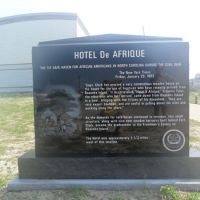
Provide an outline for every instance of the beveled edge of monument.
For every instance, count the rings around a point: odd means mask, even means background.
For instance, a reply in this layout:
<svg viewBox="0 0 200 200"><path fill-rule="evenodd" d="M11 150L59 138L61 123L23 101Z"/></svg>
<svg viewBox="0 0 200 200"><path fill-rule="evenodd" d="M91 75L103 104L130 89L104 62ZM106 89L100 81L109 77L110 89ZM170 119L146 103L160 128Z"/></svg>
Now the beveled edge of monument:
<svg viewBox="0 0 200 200"><path fill-rule="evenodd" d="M41 179L23 179L15 178L8 183L7 190L9 192L27 191L38 190L57 190L68 189L76 187L82 187L87 189L100 190L116 190L116 191L120 190L147 189L152 189L159 190L161 186L168 185L172 185L183 191L200 191L200 179L156 179L158 180L152 179L131 179L127 180L119 179L103 179L99 180L92 179L94 180L88 179L78 179L74 180L68 179L60 179L62 180L54 179L50 180L46 179L47 180Z"/></svg>
<svg viewBox="0 0 200 200"><path fill-rule="evenodd" d="M62 44L67 44L84 43L103 42L111 42L115 41L122 42L133 41L137 42L144 41L182 41L182 38L178 37L172 37L156 36L152 36L136 35L118 34L104 34L100 35L96 35L80 37L64 39L48 41L39 42L39 46L57 45Z"/></svg>

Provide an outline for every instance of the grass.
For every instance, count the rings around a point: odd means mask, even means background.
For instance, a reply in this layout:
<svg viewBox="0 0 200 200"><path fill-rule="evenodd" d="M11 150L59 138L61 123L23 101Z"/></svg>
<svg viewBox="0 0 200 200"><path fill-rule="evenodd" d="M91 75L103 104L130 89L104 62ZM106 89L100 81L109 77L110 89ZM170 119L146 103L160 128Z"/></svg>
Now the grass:
<svg viewBox="0 0 200 200"><path fill-rule="evenodd" d="M32 94L1 94L0 97L0 158L6 159L5 162L13 162L13 158L9 161L5 157L5 153L10 150L10 145L28 143L32 138L34 134L33 117L33 99ZM179 191L174 187L172 186L165 186L160 188L160 192L164 200L177 200L181 199L186 200L195 200L200 199L200 193L195 192L187 193ZM78 187L69 189L70 199L79 200L92 199L90 192L84 188L76 188ZM198 138L198 134L200 130L200 122L194 120L190 120L190 144L200 143L200 135ZM7 174L1 175L2 172L0 167L0 188L5 188L8 181L15 175L14 172L7 167ZM126 198L117 193L113 193L113 196L107 195L107 199L112 200L125 200ZM192 102L194 94L189 97ZM23 146L22 147L25 151L27 147ZM15 159L17 159L16 156L15 154Z"/></svg>
<svg viewBox="0 0 200 200"><path fill-rule="evenodd" d="M0 155L1 155L5 152L7 148L5 144L3 143L1 144L0 145Z"/></svg>
<svg viewBox="0 0 200 200"><path fill-rule="evenodd" d="M29 94L24 95L26 94L21 95L17 94L16 95L12 94L6 95L5 94L0 96L0 135L5 134L5 133L11 136L19 137L21 138L29 132L33 132L33 101L33 97Z"/></svg>
<svg viewBox="0 0 200 200"><path fill-rule="evenodd" d="M87 200L90 195L89 191L87 189L78 187L73 187L75 188L71 188L70 192L72 197L72 200Z"/></svg>
<svg viewBox="0 0 200 200"><path fill-rule="evenodd" d="M160 191L162 195L163 199L168 200L181 200L182 198L180 194L174 186L162 186L160 190Z"/></svg>
<svg viewBox="0 0 200 200"><path fill-rule="evenodd" d="M189 193L178 191L176 187L172 186L162 186L160 190L161 194L162 194L162 198L165 200L199 200L200 198L200 193L196 192L191 192Z"/></svg>
<svg viewBox="0 0 200 200"><path fill-rule="evenodd" d="M196 120L190 119L190 124L191 128L193 126L200 126L200 122Z"/></svg>
<svg viewBox="0 0 200 200"><path fill-rule="evenodd" d="M4 177L2 178L0 178L0 188L4 187L5 186L6 186L8 180Z"/></svg>
<svg viewBox="0 0 200 200"><path fill-rule="evenodd" d="M195 103L200 104L200 89L197 89L190 91L189 98L189 102L195 104ZM196 103L196 99L197 97L197 101Z"/></svg>
<svg viewBox="0 0 200 200"><path fill-rule="evenodd" d="M25 149L30 142L33 138L34 133L33 122L33 98L31 94L16 94L10 93L12 94L1 94L0 97L0 162L0 188L6 185L10 179L11 179L16 175L17 171L17 156L25 151Z"/></svg>
<svg viewBox="0 0 200 200"><path fill-rule="evenodd" d="M199 142L200 142L200 137L190 136L190 143Z"/></svg>
<svg viewBox="0 0 200 200"><path fill-rule="evenodd" d="M190 144L190 147L192 147L196 149L200 150L200 122L195 120L190 120L190 142L189 140Z"/></svg>
<svg viewBox="0 0 200 200"><path fill-rule="evenodd" d="M109 198L109 200L127 200L123 197L119 196L117 196Z"/></svg>

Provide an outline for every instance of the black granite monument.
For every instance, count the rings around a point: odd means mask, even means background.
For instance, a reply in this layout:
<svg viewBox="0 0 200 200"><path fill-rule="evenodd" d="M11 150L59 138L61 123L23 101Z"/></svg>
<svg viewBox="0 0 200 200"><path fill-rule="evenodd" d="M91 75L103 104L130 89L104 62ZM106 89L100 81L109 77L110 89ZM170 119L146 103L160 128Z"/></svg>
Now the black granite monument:
<svg viewBox="0 0 200 200"><path fill-rule="evenodd" d="M35 123L36 157L28 154L19 158L19 175L23 178L157 178L194 178L197 174L196 170L199 160L192 160L189 156L189 104L188 100L189 82L189 45L180 38L119 35L102 35L46 42L41 42L37 47L33 47L33 75L34 87ZM32 167L30 172L28 166Z"/></svg>
<svg viewBox="0 0 200 200"><path fill-rule="evenodd" d="M33 65L35 112L36 144L36 152L38 156L58 156L79 155L83 156L122 155L166 155L170 156L179 155L188 155L188 80L188 43L184 42L179 39L175 38L168 39L164 38L154 38L142 37L135 40L130 37L124 37L125 41L114 40L110 41L98 42L98 38L88 42L87 37L79 41L77 39L71 40L66 40L50 43L42 43L37 47L33 47Z"/></svg>

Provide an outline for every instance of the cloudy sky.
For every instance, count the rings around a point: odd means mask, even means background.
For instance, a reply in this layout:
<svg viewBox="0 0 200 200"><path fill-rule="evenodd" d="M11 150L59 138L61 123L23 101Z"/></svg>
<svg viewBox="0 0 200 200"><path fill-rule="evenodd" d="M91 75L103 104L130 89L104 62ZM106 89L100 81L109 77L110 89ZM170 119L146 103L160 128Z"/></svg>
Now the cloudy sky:
<svg viewBox="0 0 200 200"><path fill-rule="evenodd" d="M200 39L200 22L199 0L123 0L0 0L0 17L8 16L26 13L45 12L72 12L77 13L87 28L91 35L110 33L135 34L143 35L143 26L146 35L165 36L170 36L181 37L185 40L190 42L190 77L194 77L195 73L200 73L200 57L199 53Z"/></svg>

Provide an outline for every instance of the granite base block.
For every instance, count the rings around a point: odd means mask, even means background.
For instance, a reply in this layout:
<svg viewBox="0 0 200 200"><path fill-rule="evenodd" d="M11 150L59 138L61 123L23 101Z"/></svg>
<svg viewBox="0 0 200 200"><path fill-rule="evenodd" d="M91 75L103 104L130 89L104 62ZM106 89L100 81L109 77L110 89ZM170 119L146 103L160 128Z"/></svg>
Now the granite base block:
<svg viewBox="0 0 200 200"><path fill-rule="evenodd" d="M61 158L39 157L41 158L35 157L34 150L30 150L18 159L19 177L21 179L200 179L200 157L94 157L69 157Z"/></svg>

